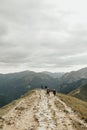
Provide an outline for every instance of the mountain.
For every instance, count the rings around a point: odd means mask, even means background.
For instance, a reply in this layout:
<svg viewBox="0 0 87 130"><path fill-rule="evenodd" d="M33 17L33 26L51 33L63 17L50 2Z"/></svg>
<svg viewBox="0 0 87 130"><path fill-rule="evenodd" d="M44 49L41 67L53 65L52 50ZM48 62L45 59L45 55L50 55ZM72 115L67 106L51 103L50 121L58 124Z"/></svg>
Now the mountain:
<svg viewBox="0 0 87 130"><path fill-rule="evenodd" d="M72 91L80 86L81 86L87 83L87 68L82 68L84 69L81 69L77 71L73 71L69 73L65 73L59 80L58 78L59 87L60 87L59 91L64 93L68 93Z"/></svg>
<svg viewBox="0 0 87 130"><path fill-rule="evenodd" d="M85 68L83 68L77 71L73 71L69 73L65 73L62 78L62 81L65 82L71 83L81 79L87 79L87 67Z"/></svg>
<svg viewBox="0 0 87 130"><path fill-rule="evenodd" d="M0 109L0 129L5 130L49 130L59 130L87 130L87 103L73 97L57 93L56 96L53 96L52 92L51 94L47 96L45 90L36 89L31 91L30 91L17 100Z"/></svg>
<svg viewBox="0 0 87 130"><path fill-rule="evenodd" d="M66 81L63 82L63 80L58 87L58 91L62 93L68 94L69 93L77 88L79 88L79 86L81 86L87 83L87 79L79 79L81 80L74 81L70 83L69 83Z"/></svg>
<svg viewBox="0 0 87 130"><path fill-rule="evenodd" d="M16 100L15 99L20 97L20 96L32 88L31 87L29 84L34 76L35 74L36 73L29 71L30 72L26 71L25 71L23 72L17 73L5 74L1 74L0 77L0 107L12 101L12 100Z"/></svg>
<svg viewBox="0 0 87 130"><path fill-rule="evenodd" d="M44 72L40 72L46 74L54 78L61 78L64 74L64 72L54 72L54 73L46 71L42 71Z"/></svg>
<svg viewBox="0 0 87 130"><path fill-rule="evenodd" d="M57 89L58 84L57 83L57 79L55 79L48 75L43 73L37 73L30 71L25 71L23 72L14 73L8 74L0 74L0 107L1 107L7 104L13 100L17 99L18 98L23 94L29 90L33 89L34 88L38 88L36 87L40 88L42 86L40 85L47 86L53 89L55 86Z"/></svg>
<svg viewBox="0 0 87 130"><path fill-rule="evenodd" d="M29 90L31 90L35 88L40 88L42 85L43 87L47 86L51 89L56 89L56 91L67 94L74 90L80 86L81 86L87 83L87 68L83 68L83 69L76 71L68 73L58 73L42 72L38 73L30 71L27 71L15 73L4 74L0 74L0 107L1 107L18 98Z"/></svg>
<svg viewBox="0 0 87 130"><path fill-rule="evenodd" d="M73 91L68 95L70 95L78 98L84 101L87 101L87 84L84 85Z"/></svg>

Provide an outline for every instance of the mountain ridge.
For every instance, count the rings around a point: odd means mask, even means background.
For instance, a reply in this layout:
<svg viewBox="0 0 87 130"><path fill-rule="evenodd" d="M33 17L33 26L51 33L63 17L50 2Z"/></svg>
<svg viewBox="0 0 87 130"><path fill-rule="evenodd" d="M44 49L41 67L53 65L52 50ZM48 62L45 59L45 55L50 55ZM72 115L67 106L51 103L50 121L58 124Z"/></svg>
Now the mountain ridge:
<svg viewBox="0 0 87 130"><path fill-rule="evenodd" d="M62 77L58 78L54 78L54 76L52 77L53 76L49 74L49 75L42 72L37 73L32 71L24 71L19 73L19 72L7 74L0 74L0 107L1 107L18 98L22 95L28 91L38 87L39 89L42 85L43 87L47 86L51 89L56 89L56 91L68 94L68 93L72 91L80 86L81 86L87 83L87 76L86 71L87 73L87 68L83 68L83 69L73 72L73 75L72 72L68 73L68 76L67 74L63 74ZM74 78L76 80L73 80L73 76ZM84 74L84 79L83 77ZM81 72L81 76L80 74ZM77 79L76 77L77 75Z"/></svg>
<svg viewBox="0 0 87 130"><path fill-rule="evenodd" d="M86 117L87 119L87 108L85 113L85 116L83 112L82 118L80 117L79 117L78 113L69 106L68 106L66 102L61 99L63 99L67 101L68 99L65 95L57 94L55 97L51 92L50 95L47 95L45 90L35 89L37 90L32 90L32 91L26 94L16 101L15 102L11 107L8 112L5 112L6 107L0 109L0 113L1 113L3 109L4 113L0 117L0 128L3 130L22 130L26 129L26 130L30 129L39 130L46 130L51 129L55 130L58 129L62 130L66 129L75 130L86 130L87 128ZM69 96L69 99L71 102L73 98L73 101L79 101L80 105L83 104L84 110L87 105L87 103L83 102L72 97L70 98ZM6 106L9 107L9 106L10 105ZM65 97L67 98L64 98ZM83 118L84 117L84 120Z"/></svg>

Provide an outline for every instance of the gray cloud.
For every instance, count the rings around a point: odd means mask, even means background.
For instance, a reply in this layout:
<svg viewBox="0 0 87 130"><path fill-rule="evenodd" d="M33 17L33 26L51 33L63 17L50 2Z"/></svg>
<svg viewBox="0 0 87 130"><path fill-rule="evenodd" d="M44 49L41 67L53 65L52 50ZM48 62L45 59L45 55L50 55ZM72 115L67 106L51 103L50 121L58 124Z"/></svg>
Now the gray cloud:
<svg viewBox="0 0 87 130"><path fill-rule="evenodd" d="M6 73L7 72L19 71L29 69L39 71L43 70L54 71L70 71L74 69L78 69L82 67L87 66L87 62L86 58L87 54L87 16L86 14L87 10L85 4L86 6L86 0L82 1L83 0L77 0L77 2L74 0L73 1L67 0L66 1L62 0L62 2L58 0L36 0L7 0L1 0L0 3L0 72Z"/></svg>

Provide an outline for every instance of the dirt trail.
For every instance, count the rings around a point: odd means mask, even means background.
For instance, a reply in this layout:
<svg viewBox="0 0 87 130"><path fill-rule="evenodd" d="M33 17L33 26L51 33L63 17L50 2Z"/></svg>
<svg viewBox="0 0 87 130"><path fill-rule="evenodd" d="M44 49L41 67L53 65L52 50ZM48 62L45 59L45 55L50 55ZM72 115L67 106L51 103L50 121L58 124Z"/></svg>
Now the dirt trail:
<svg viewBox="0 0 87 130"><path fill-rule="evenodd" d="M1 130L77 130L77 128L73 125L73 121L75 121L81 124L82 128L82 130L86 130L87 128L87 124L82 121L83 120L78 119L77 115L75 115L75 113L62 101L57 97L55 95L55 98L52 94L48 96L44 90L36 90L35 94L34 94L30 97L26 97L26 98L21 100L19 104L11 110L8 114L3 117L4 119L4 125L2 129L0 129ZM84 126L85 128L85 129L83 128ZM57 106L56 104L57 102Z"/></svg>

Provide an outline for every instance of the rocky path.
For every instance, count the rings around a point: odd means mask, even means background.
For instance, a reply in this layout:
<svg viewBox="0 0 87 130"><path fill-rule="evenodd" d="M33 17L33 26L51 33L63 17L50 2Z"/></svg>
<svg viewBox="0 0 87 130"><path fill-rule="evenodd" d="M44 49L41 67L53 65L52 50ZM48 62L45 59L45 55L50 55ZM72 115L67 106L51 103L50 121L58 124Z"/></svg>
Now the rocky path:
<svg viewBox="0 0 87 130"><path fill-rule="evenodd" d="M55 104L56 100L56 96L55 98L52 94L48 96L43 92L43 95L41 92L41 99L38 107L38 111L36 115L36 119L37 117L39 124L39 128L38 126L37 130L59 130L57 129L62 130L75 130L74 125L73 127L72 122L66 113L67 112L62 111L62 110L57 108Z"/></svg>
<svg viewBox="0 0 87 130"><path fill-rule="evenodd" d="M37 130L57 130L56 127L55 120L54 122L53 116L51 110L49 106L49 99L45 93L45 92L41 93L40 92L41 99L38 106L38 110L36 114L35 115L38 121L38 125Z"/></svg>
<svg viewBox="0 0 87 130"><path fill-rule="evenodd" d="M8 114L3 117L4 123L3 127L0 130L78 130L80 129L77 129L73 122L78 122L81 126L82 129L81 130L86 130L87 128L87 124L82 121L83 120L78 119L78 117L66 104L57 97L55 95L55 98L52 94L50 95L46 95L46 92L43 90L36 90L34 94L30 97L27 97L21 100L18 105L13 108Z"/></svg>

